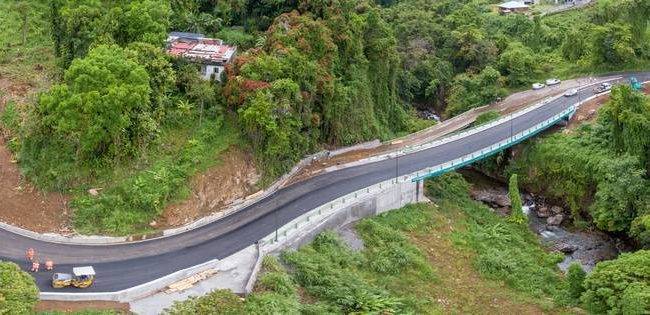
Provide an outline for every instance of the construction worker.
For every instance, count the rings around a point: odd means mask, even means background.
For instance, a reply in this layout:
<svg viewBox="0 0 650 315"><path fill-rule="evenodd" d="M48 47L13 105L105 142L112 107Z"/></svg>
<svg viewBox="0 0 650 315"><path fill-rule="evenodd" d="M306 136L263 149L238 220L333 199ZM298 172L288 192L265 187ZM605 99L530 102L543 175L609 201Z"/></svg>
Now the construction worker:
<svg viewBox="0 0 650 315"><path fill-rule="evenodd" d="M36 273L37 272L38 272L40 267L40 263L36 260L32 263L32 266L31 271Z"/></svg>
<svg viewBox="0 0 650 315"><path fill-rule="evenodd" d="M45 265L45 269L48 271L52 271L54 266L54 264L52 260L48 258L46 258Z"/></svg>
<svg viewBox="0 0 650 315"><path fill-rule="evenodd" d="M28 248L26 252L26 257L28 261L32 262L34 259L36 253L34 249L32 248Z"/></svg>

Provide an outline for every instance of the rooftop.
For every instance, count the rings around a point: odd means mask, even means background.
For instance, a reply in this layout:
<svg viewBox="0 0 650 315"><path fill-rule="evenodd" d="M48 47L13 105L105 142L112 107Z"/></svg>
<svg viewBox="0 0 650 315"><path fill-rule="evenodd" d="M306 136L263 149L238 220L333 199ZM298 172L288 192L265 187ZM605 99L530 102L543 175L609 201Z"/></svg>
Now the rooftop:
<svg viewBox="0 0 650 315"><path fill-rule="evenodd" d="M236 51L236 46L225 45L221 39L205 38L202 34L192 33L173 32L168 35L166 52L174 56L184 57L198 61L209 63L225 64L233 57Z"/></svg>
<svg viewBox="0 0 650 315"><path fill-rule="evenodd" d="M528 8L530 7L522 2L524 1L508 1L510 2L506 2L499 5L500 8L505 9L517 9Z"/></svg>

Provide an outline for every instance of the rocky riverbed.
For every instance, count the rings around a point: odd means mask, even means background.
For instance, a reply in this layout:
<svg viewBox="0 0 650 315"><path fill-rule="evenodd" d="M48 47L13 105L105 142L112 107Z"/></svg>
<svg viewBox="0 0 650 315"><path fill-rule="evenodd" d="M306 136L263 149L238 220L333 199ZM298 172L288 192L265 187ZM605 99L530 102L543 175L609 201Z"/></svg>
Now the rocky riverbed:
<svg viewBox="0 0 650 315"><path fill-rule="evenodd" d="M576 261L580 263L586 271L590 271L600 261L616 258L621 251L625 250L624 242L599 231L580 230L572 226L568 219L570 215L566 210L557 205L550 204L541 196L536 196L525 192L521 197L524 202L524 211L528 216L530 229L538 235L543 244L552 250L564 253L566 258L557 266L565 272L571 262ZM510 201L506 184L492 179L477 172L463 170L462 173L472 185L471 195L473 199L483 202L500 215L508 215L510 211Z"/></svg>

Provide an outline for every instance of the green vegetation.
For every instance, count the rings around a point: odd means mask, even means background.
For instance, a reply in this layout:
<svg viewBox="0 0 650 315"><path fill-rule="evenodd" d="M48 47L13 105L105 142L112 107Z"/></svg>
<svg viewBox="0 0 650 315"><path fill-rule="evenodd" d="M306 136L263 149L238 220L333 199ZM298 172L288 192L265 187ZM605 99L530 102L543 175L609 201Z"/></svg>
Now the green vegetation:
<svg viewBox="0 0 650 315"><path fill-rule="evenodd" d="M0 261L0 314L29 314L38 300L38 289L33 278L28 274L22 271L19 266L13 263Z"/></svg>
<svg viewBox="0 0 650 315"><path fill-rule="evenodd" d="M443 208L460 208L467 216L463 229L453 234L454 240L457 244L472 249L476 254L474 261L474 267L484 276L490 279L501 280L513 288L538 298L545 297L555 297L559 303L564 303L563 298L564 287L561 279L557 273L555 264L564 258L560 255L546 253L539 245L537 238L526 226L495 215L486 206L474 201L469 197L468 184L459 174L452 173L428 182L427 189L431 198Z"/></svg>
<svg viewBox="0 0 650 315"><path fill-rule="evenodd" d="M634 253L621 254L618 259L599 263L593 271L586 278L584 282L585 291L581 299L587 309L594 313L623 314L644 314L650 312L650 250L641 250Z"/></svg>
<svg viewBox="0 0 650 315"><path fill-rule="evenodd" d="M45 87L50 78L56 71L53 49L50 38L50 26L47 17L47 4L43 1L27 1L9 0L0 2L0 43L0 74L3 79L10 80L18 84L28 84L39 89Z"/></svg>
<svg viewBox="0 0 650 315"><path fill-rule="evenodd" d="M517 89L553 76L563 77L634 68L647 68L650 58L648 22L650 15L648 1L632 1L600 0L593 6L561 14L529 18L520 14L498 15L493 8L494 1L482 0L466 1L444 0L402 0L383 10L383 16L395 31L402 63L402 70L399 75L398 86L401 98L406 101L432 105L442 109L450 116L456 115L468 109L489 103L506 93L506 89Z"/></svg>
<svg viewBox="0 0 650 315"><path fill-rule="evenodd" d="M509 197L511 201L511 212L509 218L510 221L519 224L523 224L527 223L527 216L523 212L521 196L519 192L517 174L512 174L509 180Z"/></svg>
<svg viewBox="0 0 650 315"><path fill-rule="evenodd" d="M473 124L474 126L478 126L491 122L500 118L501 116L499 112L495 110L491 110L478 115Z"/></svg>
<svg viewBox="0 0 650 315"><path fill-rule="evenodd" d="M584 280L586 276L586 272L585 272L580 264L574 261L569 267L567 271L567 280L569 287L569 294L572 299L574 303L577 303L580 297L585 290L584 285Z"/></svg>
<svg viewBox="0 0 650 315"><path fill-rule="evenodd" d="M524 311L556 310L556 305L566 304L566 286L555 265L561 258L547 253L540 247L535 236L525 228L493 213L485 206L470 199L467 184L459 174L450 174L427 183L427 192L436 204L414 204L357 223L356 229L364 244L364 249L358 252L351 250L332 232L323 232L310 244L297 250L284 252L279 261L273 257L265 257L261 274L253 294L243 302L227 291L216 291L206 296L175 304L167 313L172 314L196 313L200 314L281 313L291 314L390 313L489 312L498 303L497 309ZM473 283L458 283L459 278L478 273ZM476 301L478 296L488 302Z"/></svg>
<svg viewBox="0 0 650 315"><path fill-rule="evenodd" d="M187 180L198 172L218 163L217 157L232 145L242 144L238 133L234 127L217 120L205 122L201 127L191 133L184 144L176 150L168 153L164 158L160 158L148 167L135 172L104 191L97 197L90 196L82 193L72 202L75 209L74 224L82 233L95 233L108 232L112 234L122 235L135 232L141 232L149 228L148 223L162 213L164 207L174 201L180 200L189 194Z"/></svg>
<svg viewBox="0 0 650 315"><path fill-rule="evenodd" d="M351 5L356 1L345 0L328 6L312 4L307 8L301 8L302 14L295 12L279 16L266 33L266 39L261 48L242 55L231 73L226 89L229 106L237 111L240 122L270 175L277 176L283 173L306 153L315 149L319 143L350 144L379 137L385 139L406 128L406 112L397 99L396 76L399 64L395 41L389 26L381 19L377 8L368 8L361 13Z"/></svg>
<svg viewBox="0 0 650 315"><path fill-rule="evenodd" d="M601 109L598 121L593 124L583 125L573 134L557 134L532 142L514 162L510 167L509 172L522 174L523 182L534 191L543 192L548 196L564 201L572 211L574 222L581 224L589 218L600 230L626 233L636 238L640 245L648 247L649 242L648 233L650 229L648 207L650 203L650 194L648 178L648 163L650 120L650 100L639 93L631 91L629 87L623 86L613 90L611 100Z"/></svg>

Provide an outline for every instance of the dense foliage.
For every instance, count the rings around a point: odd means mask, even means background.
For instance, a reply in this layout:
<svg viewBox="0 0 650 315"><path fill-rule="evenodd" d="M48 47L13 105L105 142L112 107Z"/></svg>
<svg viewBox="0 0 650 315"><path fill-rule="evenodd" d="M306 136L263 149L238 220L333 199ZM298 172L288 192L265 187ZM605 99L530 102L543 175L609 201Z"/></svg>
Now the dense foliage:
<svg viewBox="0 0 650 315"><path fill-rule="evenodd" d="M509 219L512 222L519 224L523 224L527 222L527 216L523 212L521 196L519 191L517 174L512 174L509 180L509 196L511 203L511 211Z"/></svg>
<svg viewBox="0 0 650 315"><path fill-rule="evenodd" d="M530 18L520 14L499 15L494 12L492 5L496 1L480 0L468 1L446 0L402 0L382 11L387 21L395 30L402 63L398 84L401 97L406 101L427 106L434 106L450 115L456 115L467 109L489 103L504 94L502 87L516 88L553 75L575 75L579 73L620 68L648 61L649 44L647 27L650 16L648 12L648 2L643 0L600 0L593 6L579 11L547 16Z"/></svg>
<svg viewBox="0 0 650 315"><path fill-rule="evenodd" d="M13 263L0 261L0 314L27 314L31 313L34 306L38 300L38 289L33 278L28 274L22 271L19 266Z"/></svg>
<svg viewBox="0 0 650 315"><path fill-rule="evenodd" d="M602 109L597 123L583 126L575 133L569 135L558 134L536 141L524 150L523 155L515 161L511 168L512 172L523 174L525 183L534 190L544 192L549 196L563 201L569 206L577 223L589 217L597 227L606 231L627 233L633 236L643 245L649 245L648 233L650 194L647 167L648 141L648 130L650 118L650 100L637 92L632 92L629 87L620 87L613 90L612 98Z"/></svg>
<svg viewBox="0 0 650 315"><path fill-rule="evenodd" d="M491 279L503 280L519 294L528 299L546 300L550 297L557 297L557 303L567 303L565 286L555 267L558 257L546 253L540 246L532 232L493 213L485 206L470 199L468 183L460 175L453 173L427 183L427 195L438 204L415 204L360 221L355 228L363 243L363 250L353 251L333 232L325 232L319 235L309 244L295 251L291 250L283 253L279 261L270 255L264 258L261 272L253 292L243 302L227 291L217 291L202 297L175 304L167 313L172 314L236 314L240 313L285 314L344 314L373 313L384 314L433 313L465 308L461 305L455 306L439 305L440 298L457 292L440 292L440 277L426 255L443 255L447 253L432 253L430 246L441 246L420 242L429 237L449 237L453 243L449 245L467 252L479 274ZM473 272L466 269L458 272ZM450 281L459 281L453 277Z"/></svg>
<svg viewBox="0 0 650 315"><path fill-rule="evenodd" d="M650 312L650 250L641 250L634 253L621 254L617 259L599 263L596 267L586 278L584 282L585 291L582 296L582 300L588 310L594 313L623 314L645 314Z"/></svg>
<svg viewBox="0 0 650 315"><path fill-rule="evenodd" d="M151 92L149 85L149 78L145 69L134 61L127 58L124 50L116 46L98 46L85 58L75 60L65 74L64 83L55 86L46 94L41 97L31 120L35 125L30 130L23 145L22 164L29 176L48 176L57 177L65 174L68 165L77 161L93 161L104 159L124 158L130 156L156 133L156 123L151 116L149 96Z"/></svg>
<svg viewBox="0 0 650 315"><path fill-rule="evenodd" d="M226 90L229 106L236 110L241 124L271 174L276 175L285 170L319 143L348 144L375 138L386 138L398 131L406 128L406 113L398 101L395 82L399 60L395 49L396 43L391 30L379 15L376 8L365 7L355 1L340 1L330 4L312 5L301 10L279 16L266 33L266 40L262 46L241 56L230 72Z"/></svg>
<svg viewBox="0 0 650 315"><path fill-rule="evenodd" d="M84 57L92 47L102 44L117 44L123 46L132 42L146 42L157 46L161 45L167 36L167 32L169 28L169 19L172 13L168 0L121 1L117 2L96 0L52 0L50 4L50 15L56 56L61 56L63 66L67 68L75 58Z"/></svg>
<svg viewBox="0 0 650 315"><path fill-rule="evenodd" d="M472 200L469 195L469 185L458 173L449 173L426 183L428 196L440 204L442 209L448 208L458 208L468 216L463 230L455 232L457 242L473 250L476 254L473 263L475 267L481 274L490 279L501 280L510 286L535 297L553 296L560 305L566 303L565 288L556 271L556 264L563 259L562 255L549 254L541 248L535 235L529 230L516 223L496 215L487 207L482 204Z"/></svg>

